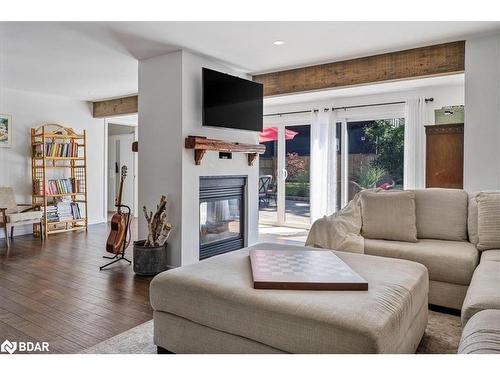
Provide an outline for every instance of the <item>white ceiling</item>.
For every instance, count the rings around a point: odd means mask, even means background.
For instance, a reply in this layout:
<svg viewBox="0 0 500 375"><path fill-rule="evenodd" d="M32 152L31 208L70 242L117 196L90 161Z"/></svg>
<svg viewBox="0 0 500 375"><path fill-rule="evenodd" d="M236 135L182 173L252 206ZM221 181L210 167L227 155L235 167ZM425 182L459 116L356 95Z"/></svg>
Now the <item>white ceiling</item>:
<svg viewBox="0 0 500 375"><path fill-rule="evenodd" d="M212 57L246 73L257 73L344 59L462 39L474 35L500 30L500 22L82 22L72 23L50 22L0 22L0 85L9 88L59 95L85 100L93 100L137 93L138 60L159 55L183 48L198 53ZM283 40L287 43L282 46L272 45L274 40Z"/></svg>

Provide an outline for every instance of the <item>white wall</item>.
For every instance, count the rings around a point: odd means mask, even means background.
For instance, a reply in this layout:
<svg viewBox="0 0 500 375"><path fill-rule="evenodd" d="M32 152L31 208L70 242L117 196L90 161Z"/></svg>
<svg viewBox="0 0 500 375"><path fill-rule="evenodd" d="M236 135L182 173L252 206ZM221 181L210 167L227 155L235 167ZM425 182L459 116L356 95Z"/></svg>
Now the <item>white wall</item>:
<svg viewBox="0 0 500 375"><path fill-rule="evenodd" d="M14 188L18 202L30 203L32 187L31 180L31 172L30 129L46 123L54 123L73 128L76 132L87 131L88 185L88 215L90 224L104 222L103 209L103 193L104 189L103 174L103 168L104 140L102 134L104 124L103 120L92 118L88 102L74 100L53 96L1 88L0 93L0 113L12 115L13 125L13 139L12 148L0 148L0 186L10 186ZM24 228L25 230L18 229L17 234L26 233L31 228Z"/></svg>
<svg viewBox="0 0 500 375"><path fill-rule="evenodd" d="M219 175L248 175L248 187L247 202L248 224L247 243L251 244L257 241L258 233L258 164L248 167L246 155L234 154L232 160L220 160L216 152L207 152L200 166L194 165L194 151L184 149L184 138L189 135L197 135L237 142L258 143L258 133L226 129L202 127L202 82L201 78L202 66L228 73L236 74L221 64L185 51L179 51L162 56L140 61L139 66L139 144L149 147L140 146L139 159L139 206L146 204L149 208L156 204L161 194L167 194L169 199L168 213L174 228L169 241L169 263L173 266L190 264L199 261L199 177ZM144 237L146 233L145 220L140 216L140 236Z"/></svg>
<svg viewBox="0 0 500 375"><path fill-rule="evenodd" d="M174 227L169 240L169 265L181 265L181 259L182 183L182 157L183 153L182 124L182 51L172 53L139 62L139 116L140 130L139 134L138 171L139 208L145 205L150 210L154 209L161 195L167 195L169 201L167 211L171 223ZM139 215L139 238L145 238L147 234L146 222L143 215Z"/></svg>
<svg viewBox="0 0 500 375"><path fill-rule="evenodd" d="M481 190L500 189L500 34L466 40L465 53L465 100L466 104L464 138L464 185L465 189L472 192Z"/></svg>

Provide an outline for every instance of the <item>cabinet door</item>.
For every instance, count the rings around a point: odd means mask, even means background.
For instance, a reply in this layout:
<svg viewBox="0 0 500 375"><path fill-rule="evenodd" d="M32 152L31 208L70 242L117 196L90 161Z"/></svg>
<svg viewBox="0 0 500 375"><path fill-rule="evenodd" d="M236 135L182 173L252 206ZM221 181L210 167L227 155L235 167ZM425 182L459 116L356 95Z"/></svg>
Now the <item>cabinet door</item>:
<svg viewBox="0 0 500 375"><path fill-rule="evenodd" d="M426 187L459 188L463 188L463 124L449 124L447 125L435 125L426 127Z"/></svg>

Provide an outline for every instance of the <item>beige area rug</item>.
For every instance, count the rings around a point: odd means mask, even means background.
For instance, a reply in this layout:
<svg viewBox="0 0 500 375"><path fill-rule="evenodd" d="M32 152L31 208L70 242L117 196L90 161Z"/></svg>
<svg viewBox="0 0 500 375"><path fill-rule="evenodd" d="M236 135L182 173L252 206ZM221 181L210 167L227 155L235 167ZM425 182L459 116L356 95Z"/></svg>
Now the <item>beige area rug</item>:
<svg viewBox="0 0 500 375"><path fill-rule="evenodd" d="M457 352L459 342L461 333L461 324L460 317L433 311L429 311L429 316L428 325L416 353L427 354L452 354ZM85 354L152 354L156 353L156 347L153 343L153 321L151 320L100 343L84 351Z"/></svg>

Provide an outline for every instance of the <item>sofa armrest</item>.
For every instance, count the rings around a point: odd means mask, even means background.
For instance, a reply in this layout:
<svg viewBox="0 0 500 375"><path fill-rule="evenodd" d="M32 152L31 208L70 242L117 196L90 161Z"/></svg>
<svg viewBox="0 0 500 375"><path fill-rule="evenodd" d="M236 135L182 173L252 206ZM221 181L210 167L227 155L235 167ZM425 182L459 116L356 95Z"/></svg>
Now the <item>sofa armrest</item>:
<svg viewBox="0 0 500 375"><path fill-rule="evenodd" d="M359 229L355 223L344 216L338 215L339 216L324 217L315 221L311 228L305 244L307 246L326 249L358 253L364 253L364 238L359 234Z"/></svg>
<svg viewBox="0 0 500 375"><path fill-rule="evenodd" d="M17 206L22 207L29 207L20 211L21 213L23 212L27 212L32 210L39 211L41 207L41 205L37 204L17 204Z"/></svg>

